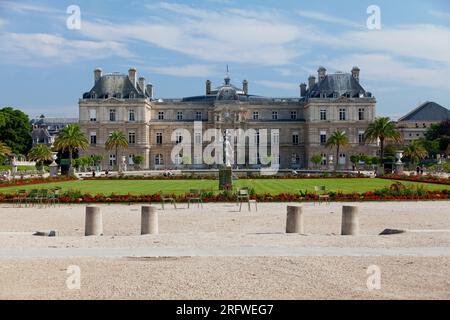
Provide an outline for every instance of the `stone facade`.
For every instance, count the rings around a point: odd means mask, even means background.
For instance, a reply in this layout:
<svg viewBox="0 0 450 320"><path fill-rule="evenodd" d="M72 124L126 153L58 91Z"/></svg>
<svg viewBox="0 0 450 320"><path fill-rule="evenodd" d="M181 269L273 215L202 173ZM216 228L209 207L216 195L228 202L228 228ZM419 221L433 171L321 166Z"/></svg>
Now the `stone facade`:
<svg viewBox="0 0 450 320"><path fill-rule="evenodd" d="M299 98L270 98L248 94L249 82L244 80L241 88L234 86L227 74L222 85L215 89L211 89L211 80L206 80L205 95L175 99L153 99L153 85L147 84L142 76L137 82L135 69L130 69L128 75L115 73L103 75L99 68L94 71L94 87L83 95L79 102L80 126L91 142L90 148L83 155L103 154L104 158L104 167L115 163L113 153L105 150L104 146L110 132L117 129L126 133L130 143L129 148L120 152L118 163L124 155L132 166L132 155L143 155L145 160L141 167L150 169L205 168L216 167L195 156L181 154L173 159L170 157L180 131L188 130L193 149L196 143L201 144L203 149L212 142L203 140L206 129L217 129L223 132L228 129L253 129L257 132L267 128L268 134L268 150L278 139L279 159L271 159L279 163L281 168L299 169L313 167L310 159L312 155L321 154L323 158L322 168L327 168L330 156L335 158L335 149L325 148L324 143L333 131L338 128L346 132L350 142L350 146L341 151L340 160L341 168L351 168L350 155L359 153L375 155L377 145L365 144L362 140L362 134L375 116L376 99L359 85L359 69L354 68L351 73L339 73L327 75L324 67L318 70L318 82L312 75L309 79L309 86L301 84ZM237 164L239 168L256 168L261 166L260 162L249 164L249 152L245 151L245 164ZM257 134L249 138L249 146L254 145L261 137ZM197 137L193 127L201 125L202 134ZM279 134L275 136L269 133L274 129L279 129ZM183 139L184 144L189 142Z"/></svg>

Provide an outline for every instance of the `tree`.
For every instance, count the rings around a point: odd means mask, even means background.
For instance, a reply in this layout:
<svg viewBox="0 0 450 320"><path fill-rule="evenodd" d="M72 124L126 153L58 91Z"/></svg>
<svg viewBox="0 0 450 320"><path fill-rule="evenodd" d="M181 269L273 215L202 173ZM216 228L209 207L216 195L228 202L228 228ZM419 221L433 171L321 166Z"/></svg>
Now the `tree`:
<svg viewBox="0 0 450 320"><path fill-rule="evenodd" d="M322 161L322 156L318 154L314 155L310 158L310 159L313 164L314 162L314 164L317 168Z"/></svg>
<svg viewBox="0 0 450 320"><path fill-rule="evenodd" d="M350 160L355 167L356 167L361 160L362 158L362 156L357 154L355 154L350 157Z"/></svg>
<svg viewBox="0 0 450 320"><path fill-rule="evenodd" d="M93 165L99 165L102 161L105 158L101 155L93 155L91 158L92 163L93 161Z"/></svg>
<svg viewBox="0 0 450 320"><path fill-rule="evenodd" d="M53 160L52 153L51 149L46 145L44 144L35 144L37 145L33 146L31 150L29 151L28 156L29 159L37 162L39 167L43 170L44 168L44 162L47 161L51 161Z"/></svg>
<svg viewBox="0 0 450 320"><path fill-rule="evenodd" d="M421 144L419 141L412 141L409 145L405 147L403 154L408 158L409 158L412 164L415 165L421 160L425 158L428 154L426 150Z"/></svg>
<svg viewBox="0 0 450 320"><path fill-rule="evenodd" d="M11 154L12 153L11 148L4 143L0 141L0 156L7 156Z"/></svg>
<svg viewBox="0 0 450 320"><path fill-rule="evenodd" d="M121 131L116 130L111 133L106 142L105 145L106 150L115 150L115 154L116 164L118 163L118 152L119 148L124 148L124 149L128 148L128 142L124 133Z"/></svg>
<svg viewBox="0 0 450 320"><path fill-rule="evenodd" d="M385 144L386 140L391 140L395 142L401 142L401 134L397 129L395 123L391 121L389 117L379 117L381 118L376 118L374 122L369 125L364 134L364 140L367 142L373 142L380 141L380 163L383 164Z"/></svg>
<svg viewBox="0 0 450 320"><path fill-rule="evenodd" d="M63 152L68 151L70 161L70 165L72 164L73 152L80 150L86 150L89 145L89 142L86 136L81 130L79 126L75 124L69 124L60 131L54 143L55 148Z"/></svg>
<svg viewBox="0 0 450 320"><path fill-rule="evenodd" d="M331 148L336 147L336 155L335 166L335 170L337 170L338 166L340 150L343 147L347 146L349 142L345 132L341 131L340 129L336 129L329 138L326 143L326 147L330 147Z"/></svg>
<svg viewBox="0 0 450 320"><path fill-rule="evenodd" d="M32 146L31 127L28 116L23 112L19 110L8 107L0 109L0 141L2 141L8 146L9 146L12 152L17 155L22 154L27 154Z"/></svg>
<svg viewBox="0 0 450 320"><path fill-rule="evenodd" d="M144 161L144 157L141 155L137 155L133 157L133 161L137 168L140 168L140 166L143 162Z"/></svg>

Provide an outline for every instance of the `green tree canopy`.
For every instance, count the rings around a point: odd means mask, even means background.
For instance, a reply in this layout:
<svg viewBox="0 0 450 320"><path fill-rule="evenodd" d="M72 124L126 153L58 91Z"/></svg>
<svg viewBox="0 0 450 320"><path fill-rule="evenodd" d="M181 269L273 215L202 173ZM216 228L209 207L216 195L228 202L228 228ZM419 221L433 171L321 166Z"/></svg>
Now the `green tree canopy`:
<svg viewBox="0 0 450 320"><path fill-rule="evenodd" d="M397 143L401 142L401 134L397 129L395 123L391 121L389 117L380 117L375 119L375 121L369 125L364 134L364 140L368 142L375 142L380 141L380 163L383 163L384 156L385 146L386 141L389 140Z"/></svg>
<svg viewBox="0 0 450 320"><path fill-rule="evenodd" d="M3 141L6 145L10 147L12 153L19 155L20 154L27 154L31 148L32 144L31 131L31 127L28 116L23 112L19 110L10 107L6 107L0 110L0 141Z"/></svg>
<svg viewBox="0 0 450 320"><path fill-rule="evenodd" d="M40 167L43 167L44 162L47 161L51 161L53 160L52 153L51 149L46 145L44 144L36 144L36 145L32 147L28 154L28 158L31 160L37 161Z"/></svg>
<svg viewBox="0 0 450 320"><path fill-rule="evenodd" d="M69 124L60 131L54 143L54 147L58 150L63 152L68 151L69 153L69 159L72 160L74 152L78 150L86 150L89 145L88 140L86 136L81 130L79 126L75 124Z"/></svg>
<svg viewBox="0 0 450 320"><path fill-rule="evenodd" d="M310 158L311 162L315 164L317 167L322 161L322 156L319 154L315 154L317 155L314 155Z"/></svg>
<svg viewBox="0 0 450 320"><path fill-rule="evenodd" d="M106 150L115 150L116 165L118 162L118 152L119 148L124 148L124 149L128 148L128 142L125 135L122 131L120 131L116 130L111 133L106 142L105 145Z"/></svg>
<svg viewBox="0 0 450 320"><path fill-rule="evenodd" d="M331 148L336 147L335 169L337 169L339 161L339 157L340 151L341 148L347 146L349 143L348 138L345 132L341 131L340 129L336 129L329 138L326 143L326 147L330 147Z"/></svg>
<svg viewBox="0 0 450 320"><path fill-rule="evenodd" d="M426 150L423 146L419 141L413 141L407 146L406 146L403 153L405 157L409 158L412 164L416 164L421 160L425 158L428 154Z"/></svg>

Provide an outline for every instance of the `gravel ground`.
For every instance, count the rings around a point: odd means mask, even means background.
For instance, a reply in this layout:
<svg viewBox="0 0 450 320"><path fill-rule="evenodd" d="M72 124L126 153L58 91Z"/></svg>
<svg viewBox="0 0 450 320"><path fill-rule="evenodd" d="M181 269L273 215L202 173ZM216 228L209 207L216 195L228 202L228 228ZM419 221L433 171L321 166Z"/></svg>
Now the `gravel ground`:
<svg viewBox="0 0 450 320"><path fill-rule="evenodd" d="M351 203L360 207L361 237L339 236L342 203L323 205L304 204L305 235L288 235L284 233L287 203L259 203L258 212L238 211L234 204L205 204L203 209L187 208L159 210L160 235L140 236L140 206L102 205L105 235L101 237L84 237L84 206L63 206L55 208L16 208L6 205L0 206L0 299L61 299L106 299L110 298L165 299L356 299L450 299L450 202L409 202L369 203ZM80 291L66 289L67 267L73 264L81 267L82 283ZM366 284L367 277L366 270L372 263L381 267L381 290L368 290ZM44 253L54 249L67 253L60 258L24 257L17 259L1 253L14 252L15 256L31 250ZM183 253L178 256L152 256L130 257L127 252L149 249L165 252L165 248ZM59 230L60 236L51 238L31 236L26 232ZM416 231L396 235L384 236L377 235L385 228L396 228ZM89 257L70 257L73 250L97 250L99 254ZM261 255L249 255L244 249L239 256L221 256L223 252L237 250L248 247ZM186 256L183 252L192 253L195 249L208 250L215 253L210 256ZM405 256L402 251L421 250L430 257ZM123 256L107 257L107 252L119 248L124 252ZM307 256L290 256L294 250L313 251ZM276 255L263 254L266 247L276 248ZM387 255L387 251L396 249L400 252L398 256ZM379 254L352 254L366 250ZM333 247L339 253L332 257ZM330 253L319 257L322 251Z"/></svg>

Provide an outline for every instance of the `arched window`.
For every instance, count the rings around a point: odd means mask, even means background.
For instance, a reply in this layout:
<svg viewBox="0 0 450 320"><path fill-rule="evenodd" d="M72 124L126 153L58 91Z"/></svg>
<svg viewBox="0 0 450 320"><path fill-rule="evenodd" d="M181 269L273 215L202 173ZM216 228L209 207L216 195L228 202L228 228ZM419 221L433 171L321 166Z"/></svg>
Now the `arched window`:
<svg viewBox="0 0 450 320"><path fill-rule="evenodd" d="M96 92L94 91L92 91L90 95L91 99L96 99L97 97Z"/></svg>
<svg viewBox="0 0 450 320"><path fill-rule="evenodd" d="M163 155L162 154L159 154L155 155L155 165L163 165L164 163L163 159Z"/></svg>

